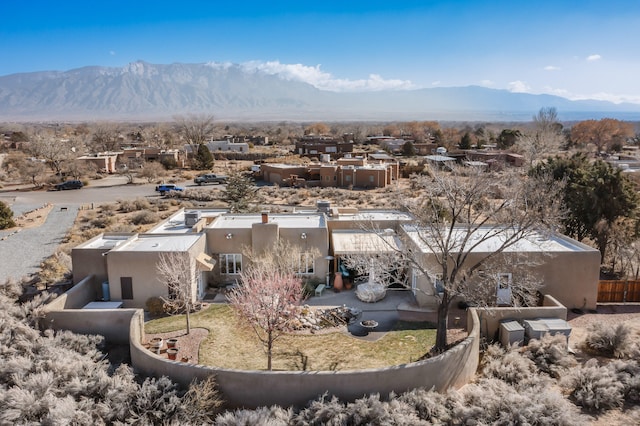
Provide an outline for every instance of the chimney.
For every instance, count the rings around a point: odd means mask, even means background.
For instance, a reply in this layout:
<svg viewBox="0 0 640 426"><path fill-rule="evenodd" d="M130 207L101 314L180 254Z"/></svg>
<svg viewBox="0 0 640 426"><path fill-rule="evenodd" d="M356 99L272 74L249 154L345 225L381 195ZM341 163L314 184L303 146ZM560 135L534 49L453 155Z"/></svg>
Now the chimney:
<svg viewBox="0 0 640 426"><path fill-rule="evenodd" d="M262 211L261 215L262 219L262 223L264 224L268 223L269 219L269 211Z"/></svg>

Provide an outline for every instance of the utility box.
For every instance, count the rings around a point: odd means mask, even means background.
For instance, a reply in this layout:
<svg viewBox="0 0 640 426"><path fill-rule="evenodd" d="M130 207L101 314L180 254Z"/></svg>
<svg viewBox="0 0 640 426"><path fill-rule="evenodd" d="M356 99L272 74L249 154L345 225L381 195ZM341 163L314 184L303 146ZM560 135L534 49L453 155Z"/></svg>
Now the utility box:
<svg viewBox="0 0 640 426"><path fill-rule="evenodd" d="M561 319L555 318L547 318L543 319L538 320L546 325L549 331L548 332L552 335L561 334L566 336L567 342L569 338L572 328L570 324L566 321Z"/></svg>
<svg viewBox="0 0 640 426"><path fill-rule="evenodd" d="M506 348L512 345L516 344L522 346L524 343L525 329L518 321L514 320L503 320L500 324L499 335L500 341L502 345Z"/></svg>
<svg viewBox="0 0 640 426"><path fill-rule="evenodd" d="M540 339L549 332L549 329L545 322L538 320L524 320L525 336L527 342L532 339Z"/></svg>

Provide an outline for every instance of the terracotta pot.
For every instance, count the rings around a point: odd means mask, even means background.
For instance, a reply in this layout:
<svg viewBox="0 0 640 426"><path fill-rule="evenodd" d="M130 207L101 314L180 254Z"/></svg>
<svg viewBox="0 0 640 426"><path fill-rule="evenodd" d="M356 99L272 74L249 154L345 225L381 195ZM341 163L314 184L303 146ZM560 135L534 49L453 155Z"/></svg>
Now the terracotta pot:
<svg viewBox="0 0 640 426"><path fill-rule="evenodd" d="M167 347L170 348L174 348L177 346L178 340L177 338L171 338L167 339Z"/></svg>
<svg viewBox="0 0 640 426"><path fill-rule="evenodd" d="M335 274L333 286L335 290L339 290L338 291L343 289L343 282L342 275L340 272L336 272Z"/></svg>
<svg viewBox="0 0 640 426"><path fill-rule="evenodd" d="M168 348L166 352L169 360L176 360L178 352L178 349L176 348Z"/></svg>

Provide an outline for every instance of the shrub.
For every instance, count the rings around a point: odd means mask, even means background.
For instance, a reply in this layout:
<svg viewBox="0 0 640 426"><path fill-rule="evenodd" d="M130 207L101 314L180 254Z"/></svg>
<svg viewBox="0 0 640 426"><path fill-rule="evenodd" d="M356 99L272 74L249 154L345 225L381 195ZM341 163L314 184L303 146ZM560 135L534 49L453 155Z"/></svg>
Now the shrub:
<svg viewBox="0 0 640 426"><path fill-rule="evenodd" d="M292 411L276 406L270 407L261 407L254 410L242 409L226 412L221 414L216 417L215 422L215 426L233 426L242 425L246 426L257 425L282 426L289 425Z"/></svg>
<svg viewBox="0 0 640 426"><path fill-rule="evenodd" d="M130 220L131 223L135 225L151 224L156 222L159 220L157 214L150 211L140 211L133 216Z"/></svg>
<svg viewBox="0 0 640 426"><path fill-rule="evenodd" d="M588 410L596 412L601 412L609 409L618 408L622 406L624 399L624 384L619 381L612 366L599 367L596 359L591 359L582 367L573 371L565 381L565 386L571 389L570 394L570 398L577 404Z"/></svg>
<svg viewBox="0 0 640 426"><path fill-rule="evenodd" d="M451 400L456 404L453 408L454 419L453 424L527 424L550 425L580 425L584 423L574 406L563 397L561 393L547 387L535 386L517 389L500 380L491 378L485 378L474 384L468 385L461 390L457 399Z"/></svg>
<svg viewBox="0 0 640 426"><path fill-rule="evenodd" d="M626 324L611 325L600 323L595 323L589 327L587 335L585 339L585 346L587 350L602 356L621 358L629 357L634 351L635 344L631 338L631 330Z"/></svg>
<svg viewBox="0 0 640 426"><path fill-rule="evenodd" d="M0 201L0 229L6 229L11 228L17 226L13 220L13 212L5 203Z"/></svg>
<svg viewBox="0 0 640 426"><path fill-rule="evenodd" d="M397 397L398 400L412 407L419 419L435 424L447 424L452 423L452 400L455 399L455 394L445 395L432 390L418 389L414 389Z"/></svg>
<svg viewBox="0 0 640 426"><path fill-rule="evenodd" d="M151 315L156 316L162 315L164 312L164 301L159 297L150 297L145 304L146 309Z"/></svg>
<svg viewBox="0 0 640 426"><path fill-rule="evenodd" d="M549 375L554 378L559 378L570 368L576 365L575 357L568 353L566 336L559 334L553 336L548 334L539 339L533 339L522 350L523 355L533 361L539 370Z"/></svg>
<svg viewBox="0 0 640 426"><path fill-rule="evenodd" d="M490 378L495 378L517 387L529 387L539 382L540 378L537 375L537 368L533 361L523 355L516 350L506 351L500 346L495 344L489 346L483 355L482 368L483 376Z"/></svg>
<svg viewBox="0 0 640 426"><path fill-rule="evenodd" d="M118 203L120 204L119 211L126 213L143 210L150 210L151 206L150 202L145 198L140 197L133 200L119 200Z"/></svg>

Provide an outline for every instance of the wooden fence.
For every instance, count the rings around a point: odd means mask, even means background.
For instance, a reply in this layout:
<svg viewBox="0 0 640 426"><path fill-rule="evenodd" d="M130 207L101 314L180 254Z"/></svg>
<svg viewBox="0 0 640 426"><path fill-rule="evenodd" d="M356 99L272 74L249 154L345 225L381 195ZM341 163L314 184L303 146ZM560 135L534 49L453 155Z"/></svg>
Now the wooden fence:
<svg viewBox="0 0 640 426"><path fill-rule="evenodd" d="M597 303L615 303L636 302L640 302L640 280L599 280Z"/></svg>

